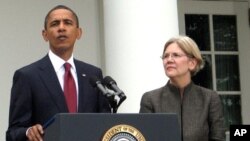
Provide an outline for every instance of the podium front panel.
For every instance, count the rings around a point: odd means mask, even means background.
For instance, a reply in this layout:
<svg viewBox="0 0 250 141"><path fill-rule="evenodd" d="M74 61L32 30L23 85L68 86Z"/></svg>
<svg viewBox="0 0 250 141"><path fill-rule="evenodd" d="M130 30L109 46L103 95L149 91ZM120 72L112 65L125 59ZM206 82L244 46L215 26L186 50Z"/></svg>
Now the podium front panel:
<svg viewBox="0 0 250 141"><path fill-rule="evenodd" d="M119 135L120 133L120 138L125 137L130 141L143 141L144 138L147 141L181 141L180 132L180 127L178 123L177 116L176 114L159 113L149 114L144 113L142 114L123 114L101 113L92 113L70 114L62 113L56 115L51 121L50 119L51 124L45 129L45 133L44 140L47 141L119 141Z"/></svg>

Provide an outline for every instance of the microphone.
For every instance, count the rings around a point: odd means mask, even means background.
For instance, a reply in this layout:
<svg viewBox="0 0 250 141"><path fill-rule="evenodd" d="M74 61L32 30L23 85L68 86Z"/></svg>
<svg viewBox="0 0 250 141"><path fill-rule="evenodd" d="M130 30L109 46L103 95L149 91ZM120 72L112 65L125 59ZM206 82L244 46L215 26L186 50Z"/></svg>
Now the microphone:
<svg viewBox="0 0 250 141"><path fill-rule="evenodd" d="M108 76L107 76L103 79L103 83L107 86L107 88L114 90L120 98L120 102L119 103L123 102L126 98L125 94L124 93L117 85L115 81L112 77Z"/></svg>
<svg viewBox="0 0 250 141"><path fill-rule="evenodd" d="M116 101L115 96L112 92L112 94L109 92L107 90L102 84L102 83L96 76L92 76L91 78L90 76L89 82L90 80L90 84L94 87L97 87L103 94L107 99L111 107L113 112L116 112L117 108L117 99Z"/></svg>
<svg viewBox="0 0 250 141"><path fill-rule="evenodd" d="M103 94L103 95L108 97L111 96L111 95L102 84L102 82L95 76L90 77L90 81L89 79L91 85L94 87L97 87Z"/></svg>

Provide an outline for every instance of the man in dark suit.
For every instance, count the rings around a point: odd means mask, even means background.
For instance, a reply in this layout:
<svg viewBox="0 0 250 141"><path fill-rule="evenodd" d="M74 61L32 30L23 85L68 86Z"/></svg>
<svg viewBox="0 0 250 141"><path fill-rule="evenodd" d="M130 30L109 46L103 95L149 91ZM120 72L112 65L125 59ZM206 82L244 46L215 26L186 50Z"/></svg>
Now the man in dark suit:
<svg viewBox="0 0 250 141"><path fill-rule="evenodd" d="M67 7L62 5L59 5L50 10L45 18L44 29L42 32L44 40L49 43L50 49L48 54L40 60L22 68L16 71L13 78L13 85L11 91L11 95L9 119L9 126L6 135L6 141L41 141L44 133L42 125L56 114L59 113L65 113L69 112L67 101L64 95L64 83L64 71L65 73L64 65L67 61L71 66L70 71L73 77L76 93L76 112L82 113L87 112L87 113L100 112L110 112L110 107L106 98L96 89L89 84L89 78L92 76L102 79L102 73L101 69L89 64L80 61L73 58L73 49L76 40L80 39L82 32L81 28L79 27L78 18L74 11Z"/></svg>

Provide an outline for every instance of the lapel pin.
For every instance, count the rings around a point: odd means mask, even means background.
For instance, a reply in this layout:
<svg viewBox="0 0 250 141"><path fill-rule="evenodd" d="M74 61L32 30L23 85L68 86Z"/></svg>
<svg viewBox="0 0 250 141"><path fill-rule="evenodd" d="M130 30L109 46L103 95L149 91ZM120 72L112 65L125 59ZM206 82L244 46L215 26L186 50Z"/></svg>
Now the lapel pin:
<svg viewBox="0 0 250 141"><path fill-rule="evenodd" d="M83 77L87 76L85 75L87 74L82 74Z"/></svg>

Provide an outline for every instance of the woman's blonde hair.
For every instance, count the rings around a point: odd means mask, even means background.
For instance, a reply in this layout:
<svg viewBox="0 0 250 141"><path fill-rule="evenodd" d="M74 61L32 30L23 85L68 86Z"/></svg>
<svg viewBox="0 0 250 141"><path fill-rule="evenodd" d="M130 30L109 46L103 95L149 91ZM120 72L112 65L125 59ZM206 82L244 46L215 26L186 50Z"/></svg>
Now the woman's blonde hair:
<svg viewBox="0 0 250 141"><path fill-rule="evenodd" d="M180 47L183 52L184 50L184 52L188 57L193 58L197 60L197 64L194 70L191 71L191 75L193 76L198 72L204 67L204 62L199 49L197 45L194 40L187 36L182 35L171 38L167 41L164 47L163 54L164 55L166 49L170 44L175 43Z"/></svg>

